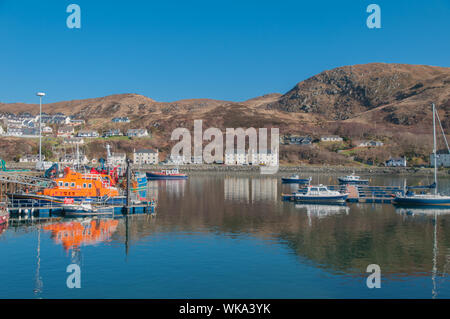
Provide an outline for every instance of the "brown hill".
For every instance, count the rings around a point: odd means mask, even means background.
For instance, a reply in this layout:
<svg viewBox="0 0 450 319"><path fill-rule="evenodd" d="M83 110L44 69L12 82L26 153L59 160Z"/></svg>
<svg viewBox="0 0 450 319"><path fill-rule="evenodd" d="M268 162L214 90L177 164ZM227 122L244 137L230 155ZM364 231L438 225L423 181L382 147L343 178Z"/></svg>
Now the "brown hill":
<svg viewBox="0 0 450 319"><path fill-rule="evenodd" d="M431 102L435 102L442 110L450 107L450 68L414 65L374 63L364 65L346 66L323 72L299 83L292 89L276 101L267 104L266 108L293 112L314 113L322 115L329 120L344 120L360 116L370 120L381 120L389 123L409 125L418 123L429 110ZM373 114L366 114L366 112L377 109L381 111Z"/></svg>

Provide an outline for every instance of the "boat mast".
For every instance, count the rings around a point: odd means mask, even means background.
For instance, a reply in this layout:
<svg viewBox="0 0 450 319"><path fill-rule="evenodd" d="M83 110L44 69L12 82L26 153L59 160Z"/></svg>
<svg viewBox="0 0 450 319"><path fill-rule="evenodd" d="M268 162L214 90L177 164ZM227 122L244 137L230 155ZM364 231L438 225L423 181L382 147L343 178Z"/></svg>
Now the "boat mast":
<svg viewBox="0 0 450 319"><path fill-rule="evenodd" d="M434 182L436 187L435 188L435 193L436 195L438 190L437 179L437 163L436 144L436 136L435 117L435 113L436 113L435 109L435 105L433 102L432 106L433 112L433 145L434 163Z"/></svg>

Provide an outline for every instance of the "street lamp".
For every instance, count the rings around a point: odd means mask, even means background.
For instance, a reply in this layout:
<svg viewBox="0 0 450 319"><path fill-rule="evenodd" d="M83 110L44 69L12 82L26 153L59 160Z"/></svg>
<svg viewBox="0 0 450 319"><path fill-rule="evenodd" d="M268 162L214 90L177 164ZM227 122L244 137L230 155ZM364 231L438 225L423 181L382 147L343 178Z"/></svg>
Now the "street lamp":
<svg viewBox="0 0 450 319"><path fill-rule="evenodd" d="M42 165L42 148L41 150L42 144L42 136L41 132L42 132L41 128L42 120L41 122L42 112L42 97L46 95L46 94L42 92L39 92L35 94L40 97L40 107L39 126L39 164Z"/></svg>

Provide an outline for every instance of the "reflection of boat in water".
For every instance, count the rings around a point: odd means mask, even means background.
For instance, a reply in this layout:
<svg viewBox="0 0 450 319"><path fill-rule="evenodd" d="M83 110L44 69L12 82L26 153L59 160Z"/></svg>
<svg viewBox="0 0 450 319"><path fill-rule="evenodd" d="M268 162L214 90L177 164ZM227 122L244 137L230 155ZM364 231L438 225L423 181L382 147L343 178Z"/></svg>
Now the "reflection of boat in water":
<svg viewBox="0 0 450 319"><path fill-rule="evenodd" d="M8 223L9 214L7 210L6 206L2 205L0 205L0 226Z"/></svg>
<svg viewBox="0 0 450 319"><path fill-rule="evenodd" d="M396 207L395 209L396 213L403 215L414 216L424 216L445 215L450 215L450 208L445 209L443 208L438 208L430 206L431 207L422 207L418 208L410 207Z"/></svg>
<svg viewBox="0 0 450 319"><path fill-rule="evenodd" d="M431 272L431 278L433 287L431 292L433 300L437 297L438 293L438 288L439 286L437 282L440 277L445 278L446 274L445 269L447 264L445 264L443 272L439 273L438 268L438 226L439 228L438 217L445 215L450 215L450 208L445 209L439 208L426 208L422 207L418 208L408 208L396 207L396 212L403 215L412 216L412 218L416 218L418 216L425 216L425 218L433 217L433 266ZM448 255L445 255L445 257L448 261Z"/></svg>
<svg viewBox="0 0 450 319"><path fill-rule="evenodd" d="M343 185L347 184L352 185L368 185L369 183L369 181L365 179L361 179L361 177L356 175L354 174L356 173L352 173L351 175L340 177L338 178L339 184Z"/></svg>
<svg viewBox="0 0 450 319"><path fill-rule="evenodd" d="M57 243L62 244L65 250L77 248L81 246L92 245L102 242L109 241L113 233L116 231L119 221L114 219L94 219L86 218L88 219L78 220L67 222L61 222L49 225L43 226L43 230L51 232L52 237Z"/></svg>
<svg viewBox="0 0 450 319"><path fill-rule="evenodd" d="M332 191L327 188L327 186L321 185L313 186L309 185L306 190L306 192L299 192L295 193L295 199L297 202L310 203L321 203L330 204L341 203L345 203L347 198L349 194L347 193L342 193L338 191Z"/></svg>
<svg viewBox="0 0 450 319"><path fill-rule="evenodd" d="M288 177L283 177L282 179L282 183L291 184L291 183L298 184L308 184L310 183L312 179L311 177L307 178L300 178L299 175L295 174Z"/></svg>
<svg viewBox="0 0 450 319"><path fill-rule="evenodd" d="M436 116L442 130L442 126L437 112L433 103L432 107L433 117L433 147L434 169L434 183L429 186L433 186L434 190L434 194L416 194L410 190L403 194L399 194L395 195L393 202L394 205L408 207L426 207L430 206L439 207L450 207L450 196L445 196L438 193L437 168L436 126ZM447 146L448 148L448 144L445 135L443 134Z"/></svg>
<svg viewBox="0 0 450 319"><path fill-rule="evenodd" d="M179 172L178 168L174 168L176 169L167 170L163 170L160 172L148 172L146 173L148 180L169 180L186 179L189 177L188 176Z"/></svg>
<svg viewBox="0 0 450 319"><path fill-rule="evenodd" d="M348 214L348 213L350 209L348 206L341 204L332 205L320 204L296 204L295 207L299 209L305 209L308 214L316 216L320 218L336 214Z"/></svg>

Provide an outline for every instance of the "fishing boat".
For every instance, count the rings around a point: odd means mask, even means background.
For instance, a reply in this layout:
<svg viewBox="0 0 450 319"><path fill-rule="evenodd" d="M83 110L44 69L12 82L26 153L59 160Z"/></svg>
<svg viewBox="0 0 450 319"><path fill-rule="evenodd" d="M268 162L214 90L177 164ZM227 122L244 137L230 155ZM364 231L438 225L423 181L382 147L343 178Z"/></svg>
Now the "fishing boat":
<svg viewBox="0 0 450 319"><path fill-rule="evenodd" d="M438 191L437 170L437 163L436 120L436 116L442 131L449 152L450 154L450 148L448 148L448 144L444 133L442 127L438 114L433 103L432 105L433 119L433 140L434 174L434 183L432 184L434 189L434 193L426 194L417 194L410 190L405 192L394 195L393 204L397 206L401 206L428 207L426 206L435 207L450 207L450 196L441 195Z"/></svg>
<svg viewBox="0 0 450 319"><path fill-rule="evenodd" d="M149 180L163 180L186 179L189 177L185 174L180 173L178 168L174 168L176 169L165 170L161 170L161 172L148 172L146 173L148 181Z"/></svg>
<svg viewBox="0 0 450 319"><path fill-rule="evenodd" d="M351 175L340 177L338 179L340 185L344 185L348 184L353 185L367 185L369 184L369 180L363 179L362 180L360 176L355 175L355 173L352 173Z"/></svg>
<svg viewBox="0 0 450 319"><path fill-rule="evenodd" d="M301 178L298 176L300 175L294 174L288 177L283 177L282 179L282 183L291 184L295 183L296 184L308 184L310 183L312 179L311 177L307 178Z"/></svg>
<svg viewBox="0 0 450 319"><path fill-rule="evenodd" d="M333 204L341 204L345 203L347 198L349 194L347 193L342 193L338 191L332 191L328 189L326 185L318 185L314 186L308 185L306 191L302 192L295 192L295 201L300 203Z"/></svg>
<svg viewBox="0 0 450 319"><path fill-rule="evenodd" d="M111 180L108 175L84 173L75 172L68 167L65 168L63 177L53 179L54 187L45 188L41 191L36 193L7 193L8 198L13 205L30 206L44 206L48 205L55 206L61 206L70 199L78 203L88 200L97 203L115 205L124 204L126 201L126 197L120 195L118 188L111 186Z"/></svg>

